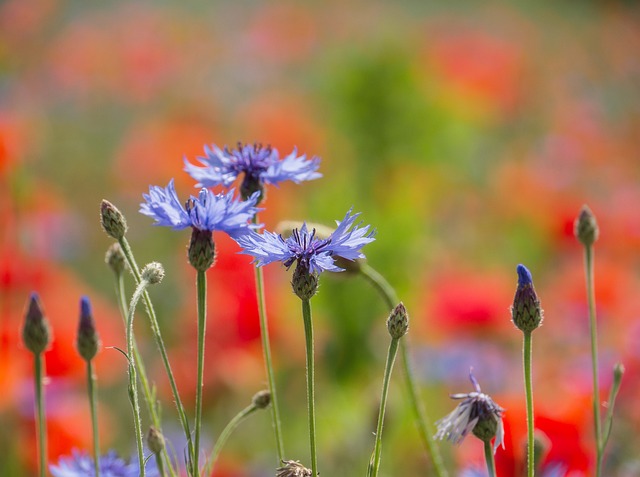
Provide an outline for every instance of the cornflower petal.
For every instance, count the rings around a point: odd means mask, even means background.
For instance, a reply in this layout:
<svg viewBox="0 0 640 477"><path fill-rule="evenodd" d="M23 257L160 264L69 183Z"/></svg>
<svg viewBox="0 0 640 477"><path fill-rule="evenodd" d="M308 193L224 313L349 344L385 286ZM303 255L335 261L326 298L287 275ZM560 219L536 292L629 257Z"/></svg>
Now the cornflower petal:
<svg viewBox="0 0 640 477"><path fill-rule="evenodd" d="M74 449L71 456L61 457L57 465L50 465L50 473L55 477L90 477L95 476L95 472L93 458L86 453ZM141 471L137 461L127 463L118 457L114 450L98 458L101 477L137 477ZM157 469L153 463L149 462L145 467L146 475L150 477L158 477Z"/></svg>

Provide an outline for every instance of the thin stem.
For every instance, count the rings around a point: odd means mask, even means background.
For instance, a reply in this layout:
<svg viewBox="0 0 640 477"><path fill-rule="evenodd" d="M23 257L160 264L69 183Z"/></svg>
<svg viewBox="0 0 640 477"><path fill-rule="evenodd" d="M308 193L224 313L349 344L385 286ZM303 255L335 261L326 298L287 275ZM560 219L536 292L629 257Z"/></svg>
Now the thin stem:
<svg viewBox="0 0 640 477"><path fill-rule="evenodd" d="M526 403L527 413L527 477L533 477L535 472L534 447L534 420L533 403L532 380L531 355L532 332L524 332L523 355L523 361L525 384Z"/></svg>
<svg viewBox="0 0 640 477"><path fill-rule="evenodd" d="M488 475L490 477L495 477L496 475L495 467L494 454L492 446L490 440L484 440L484 451L485 459L487 467Z"/></svg>
<svg viewBox="0 0 640 477"><path fill-rule="evenodd" d="M587 295L589 310L590 335L591 339L592 370L593 382L593 405L594 427L596 446L596 477L601 477L603 456L602 447L602 438L600 408L598 366L597 327L595 301L593 259L593 248L590 244L585 247L585 266Z"/></svg>
<svg viewBox="0 0 640 477"><path fill-rule="evenodd" d="M139 284L132 297L127 316L127 330L126 337L128 361L129 361L128 369L129 375L129 398L132 406L138 456L138 461L140 465L140 477L144 477L145 473L145 464L143 449L143 439L137 385L137 375L135 365L135 357L133 351L133 324L135 313L135 309L142 294L148 285L148 281L142 280Z"/></svg>
<svg viewBox="0 0 640 477"><path fill-rule="evenodd" d="M43 353L34 353L35 363L35 368L34 370L37 423L38 435L39 459L39 473L40 477L45 477L47 468L47 442L44 400L43 395Z"/></svg>
<svg viewBox="0 0 640 477"><path fill-rule="evenodd" d="M603 453L609 439L612 427L613 415L615 403L621 383L624 367L618 363L614 369L614 374L612 386L610 392L609 398L607 402L607 411L604 422L604 432L601 447Z"/></svg>
<svg viewBox="0 0 640 477"><path fill-rule="evenodd" d="M258 409L254 404L251 404L237 414L232 419L223 430L217 440L208 460L206 475L211 475L215 467L215 464L222 449L230 436L240 423Z"/></svg>
<svg viewBox="0 0 640 477"><path fill-rule="evenodd" d="M135 365L139 380L142 385L144 397L153 426L160 431L162 429L160 416L160 412L158 408L158 403L153 392L147 376L146 369L138 348L136 340L134 335L133 340L133 354L135 358ZM124 282L122 274L116 274L116 293L118 304L126 326L128 311L128 307L125 295ZM166 446L163 449L162 454L167 463L170 475L173 477L177 477L176 471L169 456Z"/></svg>
<svg viewBox="0 0 640 477"><path fill-rule="evenodd" d="M402 363L410 406L421 439L430 458L437 477L448 477L448 473L444 465L443 460L438 447L433 438L434 434L431 423L427 415L422 402L419 398L416 384L412 369L409 351L409 343L406 336L400 344ZM385 301L389 309L393 309L399 301L399 299L395 291L382 275L365 262L360 264L360 272L364 278L368 280L376 289Z"/></svg>
<svg viewBox="0 0 640 477"><path fill-rule="evenodd" d="M173 375L154 309L149 294L144 290L143 297L147 313L156 344L160 352L163 364L169 381L181 424L187 441L188 449L188 453L191 463L194 459L193 444L188 420L177 387L175 379ZM139 269L127 240L124 237L119 240L120 245L137 284L142 280ZM192 469L189 470L192 475Z"/></svg>
<svg viewBox="0 0 640 477"><path fill-rule="evenodd" d="M94 463L95 476L100 477L99 459L100 455L99 448L99 434L98 429L97 408L95 382L95 376L93 370L93 365L92 360L87 360L87 373L88 391L92 424L93 437Z"/></svg>
<svg viewBox="0 0 640 477"><path fill-rule="evenodd" d="M197 370L196 406L195 429L195 435L194 439L195 443L193 465L194 475L198 475L199 471L200 438L202 415L202 397L204 374L204 362L207 306L206 277L205 271L198 270L196 279L197 297L198 329L198 347Z"/></svg>
<svg viewBox="0 0 640 477"><path fill-rule="evenodd" d="M390 379L397 352L399 341L400 339L392 338L389 346L385 369L378 419L375 440L373 466L371 476L373 477L377 477L379 469L381 454L381 450L382 432Z"/></svg>
<svg viewBox="0 0 640 477"><path fill-rule="evenodd" d="M264 287L263 271L261 267L255 267L255 277L259 316L263 355L267 374L269 389L271 397L271 418L275 436L278 458L278 462L284 461L284 450L279 411L274 372L271 358L271 354L267 314L266 309ZM257 223L257 213L253 218L253 224Z"/></svg>
<svg viewBox="0 0 640 477"><path fill-rule="evenodd" d="M165 473L162 454L156 454L155 456L158 473L160 477L164 477Z"/></svg>
<svg viewBox="0 0 640 477"><path fill-rule="evenodd" d="M306 354L307 399L308 403L308 413L311 463L312 477L318 477L316 446L315 411L314 378L314 353L313 330L310 301L302 299L302 310L305 332Z"/></svg>

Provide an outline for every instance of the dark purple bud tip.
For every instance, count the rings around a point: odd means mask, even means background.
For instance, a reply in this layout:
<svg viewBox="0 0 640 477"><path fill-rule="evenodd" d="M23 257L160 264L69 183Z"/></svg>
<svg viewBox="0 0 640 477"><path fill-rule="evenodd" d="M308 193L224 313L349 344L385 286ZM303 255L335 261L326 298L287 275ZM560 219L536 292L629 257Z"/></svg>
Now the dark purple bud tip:
<svg viewBox="0 0 640 477"><path fill-rule="evenodd" d="M91 305L88 297L86 296L82 296L81 299L80 303L81 307L81 318L90 317L91 315Z"/></svg>
<svg viewBox="0 0 640 477"><path fill-rule="evenodd" d="M520 264L516 268L518 276L518 287L523 287L527 285L532 285L532 277L530 272L524 265Z"/></svg>

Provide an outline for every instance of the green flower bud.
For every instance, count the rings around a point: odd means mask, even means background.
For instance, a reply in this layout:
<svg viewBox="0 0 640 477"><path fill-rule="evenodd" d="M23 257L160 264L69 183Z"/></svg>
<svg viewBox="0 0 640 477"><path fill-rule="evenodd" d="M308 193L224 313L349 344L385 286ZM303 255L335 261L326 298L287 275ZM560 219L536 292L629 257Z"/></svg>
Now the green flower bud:
<svg viewBox="0 0 640 477"><path fill-rule="evenodd" d="M399 339L407 333L409 325L409 319L407 311L403 303L401 302L391 312L387 320L387 328L392 338Z"/></svg>
<svg viewBox="0 0 640 477"><path fill-rule="evenodd" d="M38 294L33 292L30 297L22 333L23 341L28 350L35 354L39 354L45 351L49 345L52 339L51 332L49 324L44 315L41 307Z"/></svg>
<svg viewBox="0 0 640 477"><path fill-rule="evenodd" d="M585 246L591 246L598 239L599 233L599 229L594 215L587 205L583 205L579 215L575 222L574 231L576 238Z"/></svg>
<svg viewBox="0 0 640 477"><path fill-rule="evenodd" d="M80 308L80 317L76 342L77 349L81 357L87 361L89 361L93 359L97 353L100 345L100 341L96 329L94 320L92 315L90 302L87 296L81 298Z"/></svg>
<svg viewBox="0 0 640 477"><path fill-rule="evenodd" d="M118 240L124 237L128 228L124 215L111 203L104 199L101 204L101 223L103 228L108 235Z"/></svg>
<svg viewBox="0 0 640 477"><path fill-rule="evenodd" d="M142 269L141 274L142 279L152 285L160 283L163 279L165 274L163 266L158 262L151 262Z"/></svg>
<svg viewBox="0 0 640 477"><path fill-rule="evenodd" d="M126 268L126 260L120 244L116 242L111 245L107 251L105 257L105 262L115 274L116 276L120 276Z"/></svg>
<svg viewBox="0 0 640 477"><path fill-rule="evenodd" d="M252 399L252 403L255 407L259 409L263 409L267 408L270 404L271 400L271 394L269 390L262 390L255 394Z"/></svg>
<svg viewBox="0 0 640 477"><path fill-rule="evenodd" d="M148 431L146 438L148 447L154 455L158 455L164 450L165 446L165 441L163 436L161 432L153 426L151 426Z"/></svg>

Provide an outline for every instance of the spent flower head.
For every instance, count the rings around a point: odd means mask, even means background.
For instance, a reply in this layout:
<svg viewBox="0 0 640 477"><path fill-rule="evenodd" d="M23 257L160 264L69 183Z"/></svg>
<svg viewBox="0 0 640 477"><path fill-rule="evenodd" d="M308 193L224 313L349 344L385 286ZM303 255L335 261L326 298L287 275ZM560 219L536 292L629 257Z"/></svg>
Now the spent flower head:
<svg viewBox="0 0 640 477"><path fill-rule="evenodd" d="M57 465L50 465L50 471L53 477L95 477L94 459L85 452L74 450L72 456L61 457ZM118 457L115 451L111 451L105 455L99 457L99 468L101 477L138 477L140 473L140 468L137 462L126 463L125 461ZM147 477L158 477L157 468L150 462L145 467Z"/></svg>
<svg viewBox="0 0 640 477"><path fill-rule="evenodd" d="M244 234L257 226L248 223L259 210L255 206L259 194L254 194L245 201L235 199L233 189L226 193L216 194L205 188L201 189L197 197L192 195L183 206L177 196L173 179L171 179L167 187L150 186L149 194L143 194L145 202L141 204L139 212L154 219L158 225L171 227L175 230L180 230L190 227L203 231L222 231L234 237Z"/></svg>
<svg viewBox="0 0 640 477"><path fill-rule="evenodd" d="M312 471L301 464L297 461L289 460L282 460L282 466L276 469L276 477L312 477Z"/></svg>
<svg viewBox="0 0 640 477"><path fill-rule="evenodd" d="M533 284L531 273L524 265L519 264L516 269L518 276L518 283L511 309L512 315L512 320L516 327L525 333L533 331L541 325L543 320L543 311Z"/></svg>
<svg viewBox="0 0 640 477"><path fill-rule="evenodd" d="M492 400L490 396L482 392L478 382L470 370L469 376L474 388L474 392L454 394L449 397L453 399L462 399L463 401L448 415L436 422L437 428L436 439L446 439L456 444L460 443L470 432L483 441L489 441L495 437L494 453L501 444L504 449L504 431L502 419L504 410Z"/></svg>
<svg viewBox="0 0 640 477"><path fill-rule="evenodd" d="M222 150L215 145L204 147L205 155L196 158L204 167L194 166L185 159L185 171L198 181L197 187L210 187L218 185L230 186L240 174L244 175L240 190L242 195L245 199L257 191L262 192L264 183L276 185L280 182L289 181L297 183L322 177L317 171L320 161L317 157L307 160L305 155L298 156L296 148L289 155L281 159L277 150L269 146L264 147L260 144L246 145L238 143L237 148L231 150L225 146Z"/></svg>

